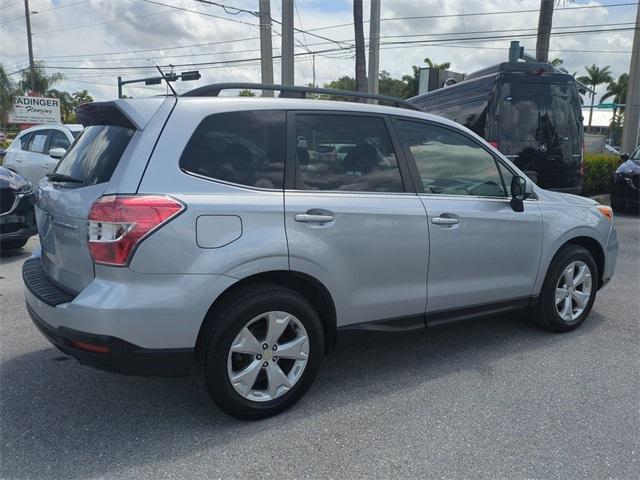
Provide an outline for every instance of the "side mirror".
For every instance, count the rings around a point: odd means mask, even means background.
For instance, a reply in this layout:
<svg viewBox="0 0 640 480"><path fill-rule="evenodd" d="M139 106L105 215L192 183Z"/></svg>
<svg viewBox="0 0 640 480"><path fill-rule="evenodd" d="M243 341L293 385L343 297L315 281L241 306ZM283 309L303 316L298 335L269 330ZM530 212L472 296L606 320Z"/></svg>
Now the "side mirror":
<svg viewBox="0 0 640 480"><path fill-rule="evenodd" d="M620 159L624 162L626 162L629 158L629 154L627 153L624 153L620 154Z"/></svg>
<svg viewBox="0 0 640 480"><path fill-rule="evenodd" d="M513 210L516 212L524 212L524 201L527 196L532 193L533 189L532 185L527 182L525 178L518 176L513 176L511 184L511 193L512 197L510 202Z"/></svg>
<svg viewBox="0 0 640 480"><path fill-rule="evenodd" d="M55 159L59 159L63 157L66 152L66 149L62 148L54 148L49 150L49 156Z"/></svg>

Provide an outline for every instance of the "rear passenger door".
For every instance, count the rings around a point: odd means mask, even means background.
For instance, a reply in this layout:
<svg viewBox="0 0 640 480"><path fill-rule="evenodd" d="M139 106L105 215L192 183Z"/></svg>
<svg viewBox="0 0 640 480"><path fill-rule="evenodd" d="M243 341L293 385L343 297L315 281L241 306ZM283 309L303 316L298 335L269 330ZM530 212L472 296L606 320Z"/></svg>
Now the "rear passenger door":
<svg viewBox="0 0 640 480"><path fill-rule="evenodd" d="M427 122L408 120L395 120L407 156L414 161L414 175L419 179L420 197L426 208L429 224L430 257L428 283L427 322L433 313L469 307L481 307L503 302L526 302L532 293L540 261L542 237L541 215L535 200L524 201L524 212L515 212L510 205L510 185L513 173L492 154L473 138L455 129Z"/></svg>
<svg viewBox="0 0 640 480"><path fill-rule="evenodd" d="M322 282L329 290L335 302L339 326L377 320L416 316L421 320L425 310L428 245L428 237L425 211L409 180L409 176L396 142L392 139L389 120L383 116L312 111L308 112L290 112L288 118L288 162L285 195L285 222L291 269L308 274ZM352 145L344 156L322 154L326 146Z"/></svg>
<svg viewBox="0 0 640 480"><path fill-rule="evenodd" d="M48 147L50 134L51 130L37 130L32 133L27 145L27 151L23 153L23 162L21 167L22 171L21 174L30 180L34 187L43 178L48 171L47 159L51 157L48 156Z"/></svg>

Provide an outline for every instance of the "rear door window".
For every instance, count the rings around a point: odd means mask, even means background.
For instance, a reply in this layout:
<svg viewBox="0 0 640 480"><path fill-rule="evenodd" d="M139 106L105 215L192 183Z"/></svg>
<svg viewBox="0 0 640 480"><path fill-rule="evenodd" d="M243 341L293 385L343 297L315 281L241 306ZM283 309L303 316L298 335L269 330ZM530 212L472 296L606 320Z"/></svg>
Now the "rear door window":
<svg viewBox="0 0 640 480"><path fill-rule="evenodd" d="M86 128L73 144L56 168L55 173L67 175L82 181L84 185L93 185L109 181L121 157L136 130L120 126L94 125Z"/></svg>
<svg viewBox="0 0 640 480"><path fill-rule="evenodd" d="M285 111L248 111L220 113L205 118L195 130L180 158L180 166L185 172L209 178L258 188L281 189L284 183L284 172L286 145Z"/></svg>
<svg viewBox="0 0 640 480"><path fill-rule="evenodd" d="M26 151L28 146L28 144L32 134L28 133L23 135L19 138L19 148L22 150ZM18 142L16 140L16 146L18 146Z"/></svg>
<svg viewBox="0 0 640 480"><path fill-rule="evenodd" d="M50 130L40 130L33 133L28 141L27 150L34 153L44 153L48 139Z"/></svg>
<svg viewBox="0 0 640 480"><path fill-rule="evenodd" d="M296 189L308 190L382 192L404 192L403 186L396 156L383 118L377 117L325 114L297 114L296 119L296 135L307 138L306 147L298 146L296 150L297 169L296 180Z"/></svg>

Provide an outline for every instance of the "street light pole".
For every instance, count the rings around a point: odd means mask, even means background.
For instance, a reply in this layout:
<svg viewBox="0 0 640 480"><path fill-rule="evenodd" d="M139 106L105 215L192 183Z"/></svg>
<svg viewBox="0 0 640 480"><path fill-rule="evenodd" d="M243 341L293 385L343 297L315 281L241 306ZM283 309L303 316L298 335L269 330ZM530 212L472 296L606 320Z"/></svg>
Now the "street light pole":
<svg viewBox="0 0 640 480"><path fill-rule="evenodd" d="M381 0L371 0L370 24L369 25L370 30L369 34L370 38L369 43L369 61L368 84L368 93L374 94L378 94L379 88L379 52L380 30L380 14Z"/></svg>
<svg viewBox="0 0 640 480"><path fill-rule="evenodd" d="M28 45L28 49L30 69L31 91L35 93L35 67L33 54L32 37L31 29L30 16L29 0L24 0L25 11L26 25Z"/></svg>

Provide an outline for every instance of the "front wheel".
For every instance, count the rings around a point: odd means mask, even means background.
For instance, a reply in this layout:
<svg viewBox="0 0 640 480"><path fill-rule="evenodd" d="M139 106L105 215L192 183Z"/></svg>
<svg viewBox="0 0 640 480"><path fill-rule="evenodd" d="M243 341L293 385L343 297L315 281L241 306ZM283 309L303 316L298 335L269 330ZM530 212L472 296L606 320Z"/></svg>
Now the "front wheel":
<svg viewBox="0 0 640 480"><path fill-rule="evenodd" d="M584 248L576 245L567 245L558 252L552 261L547 272L538 303L533 309L533 315L536 322L540 327L553 332L566 332L577 328L585 319L589 313L595 300L598 283L598 269L590 252Z"/></svg>
<svg viewBox="0 0 640 480"><path fill-rule="evenodd" d="M197 364L199 380L219 407L229 414L243 419L258 419L276 414L290 407L309 389L319 370L324 350L322 325L316 312L306 300L294 291L275 285L261 285L242 289L224 302L220 308L214 310L207 322L197 353L198 357Z"/></svg>

